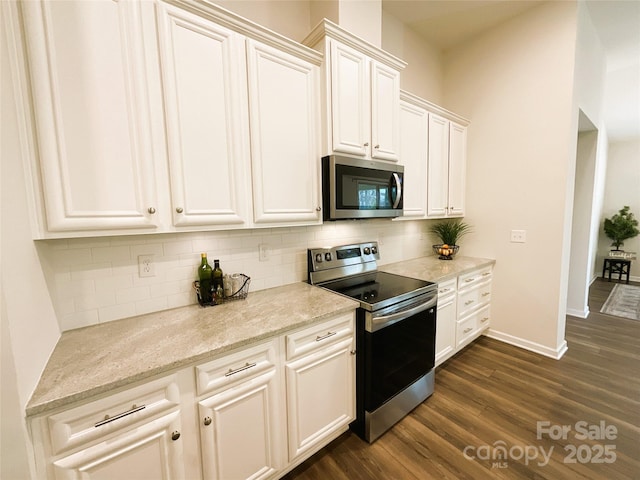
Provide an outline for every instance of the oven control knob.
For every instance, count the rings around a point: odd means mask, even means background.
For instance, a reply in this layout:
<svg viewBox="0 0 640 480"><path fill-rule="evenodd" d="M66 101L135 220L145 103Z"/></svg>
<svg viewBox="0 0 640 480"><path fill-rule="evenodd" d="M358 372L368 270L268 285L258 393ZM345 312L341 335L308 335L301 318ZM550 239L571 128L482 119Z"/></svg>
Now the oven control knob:
<svg viewBox="0 0 640 480"><path fill-rule="evenodd" d="M316 262L321 263L323 261L323 257L321 253L317 253L315 256L315 258Z"/></svg>
<svg viewBox="0 0 640 480"><path fill-rule="evenodd" d="M371 249L369 247L365 247L364 249L364 253L365 255L369 255L371 253Z"/></svg>
<svg viewBox="0 0 640 480"><path fill-rule="evenodd" d="M372 246L374 247L371 247L371 253L375 255L375 253L376 255L378 251L376 246Z"/></svg>
<svg viewBox="0 0 640 480"><path fill-rule="evenodd" d="M332 260L332 256L330 252L326 252L328 253L325 253L325 259L326 261L330 261Z"/></svg>

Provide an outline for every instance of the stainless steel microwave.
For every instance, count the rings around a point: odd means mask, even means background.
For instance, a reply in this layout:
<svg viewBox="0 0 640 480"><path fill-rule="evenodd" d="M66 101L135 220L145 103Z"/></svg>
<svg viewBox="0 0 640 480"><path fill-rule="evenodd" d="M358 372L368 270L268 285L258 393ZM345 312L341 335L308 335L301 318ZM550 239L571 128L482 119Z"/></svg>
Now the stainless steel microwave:
<svg viewBox="0 0 640 480"><path fill-rule="evenodd" d="M348 156L330 155L322 158L323 220L357 219L389 217L397 217L403 215L403 193L404 167L400 165Z"/></svg>

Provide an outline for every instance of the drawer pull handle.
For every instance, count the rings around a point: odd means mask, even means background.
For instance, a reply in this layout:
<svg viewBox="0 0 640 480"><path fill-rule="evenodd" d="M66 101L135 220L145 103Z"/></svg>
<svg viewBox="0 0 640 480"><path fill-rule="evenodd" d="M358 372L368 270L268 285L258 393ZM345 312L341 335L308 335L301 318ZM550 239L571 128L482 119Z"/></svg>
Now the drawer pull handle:
<svg viewBox="0 0 640 480"><path fill-rule="evenodd" d="M469 278L463 281L465 282L466 283L467 283L475 281L475 278Z"/></svg>
<svg viewBox="0 0 640 480"><path fill-rule="evenodd" d="M490 292L484 292L483 294L482 292L482 297L486 297L486 296L490 295Z"/></svg>
<svg viewBox="0 0 640 480"><path fill-rule="evenodd" d="M470 300L465 302L465 306L467 306L475 302L473 301L475 300Z"/></svg>
<svg viewBox="0 0 640 480"><path fill-rule="evenodd" d="M440 293L444 293L448 292L452 290L451 288L445 288L447 289L443 289L438 292Z"/></svg>
<svg viewBox="0 0 640 480"><path fill-rule="evenodd" d="M245 365L234 370L235 369L229 369L229 371L224 375L227 377L231 376L240 372L251 368L256 366L258 364L256 363L248 363L248 361Z"/></svg>
<svg viewBox="0 0 640 480"><path fill-rule="evenodd" d="M143 405L138 406L134 404L130 410L120 413L112 417L106 414L104 420L98 421L100 422L95 423L94 427L96 428L116 420L145 409L147 406Z"/></svg>
<svg viewBox="0 0 640 480"><path fill-rule="evenodd" d="M489 319L489 317L485 317L481 319L481 322L484 323L488 321Z"/></svg>
<svg viewBox="0 0 640 480"><path fill-rule="evenodd" d="M485 276L491 275L491 272L486 272L482 274L483 278Z"/></svg>
<svg viewBox="0 0 640 480"><path fill-rule="evenodd" d="M466 334L472 331L474 329L470 327L468 328L466 328L463 333Z"/></svg>
<svg viewBox="0 0 640 480"><path fill-rule="evenodd" d="M317 336L315 340L317 342L321 341L325 339L333 336L337 334L337 332L331 332L329 331L328 333L322 336Z"/></svg>

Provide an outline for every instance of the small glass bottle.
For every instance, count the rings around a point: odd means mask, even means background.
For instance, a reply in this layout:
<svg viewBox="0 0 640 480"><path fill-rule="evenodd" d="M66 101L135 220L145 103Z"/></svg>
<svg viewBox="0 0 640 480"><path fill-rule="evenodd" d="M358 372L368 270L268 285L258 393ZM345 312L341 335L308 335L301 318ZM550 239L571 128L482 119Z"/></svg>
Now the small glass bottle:
<svg viewBox="0 0 640 480"><path fill-rule="evenodd" d="M219 259L214 259L214 267L212 273L212 288L215 293L220 286L223 292L224 291L223 272L220 267L220 263Z"/></svg>
<svg viewBox="0 0 640 480"><path fill-rule="evenodd" d="M213 299L212 276L212 269L207 260L207 253L201 253L201 263L198 269L199 289L201 303L206 304L211 303Z"/></svg>

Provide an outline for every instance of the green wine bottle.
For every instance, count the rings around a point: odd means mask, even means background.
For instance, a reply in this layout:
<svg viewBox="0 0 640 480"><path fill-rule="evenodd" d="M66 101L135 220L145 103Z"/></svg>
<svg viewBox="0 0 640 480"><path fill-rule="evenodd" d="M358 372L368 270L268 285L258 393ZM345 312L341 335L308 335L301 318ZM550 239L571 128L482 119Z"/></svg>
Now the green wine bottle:
<svg viewBox="0 0 640 480"><path fill-rule="evenodd" d="M220 267L220 263L219 259L214 259L214 266L212 274L212 291L217 292L219 286L221 289L221 291L224 291L223 278L223 272Z"/></svg>
<svg viewBox="0 0 640 480"><path fill-rule="evenodd" d="M200 299L203 304L208 304L212 302L213 298L212 275L212 269L207 260L207 254L202 252L201 257L201 263L198 269L199 286L200 295Z"/></svg>

